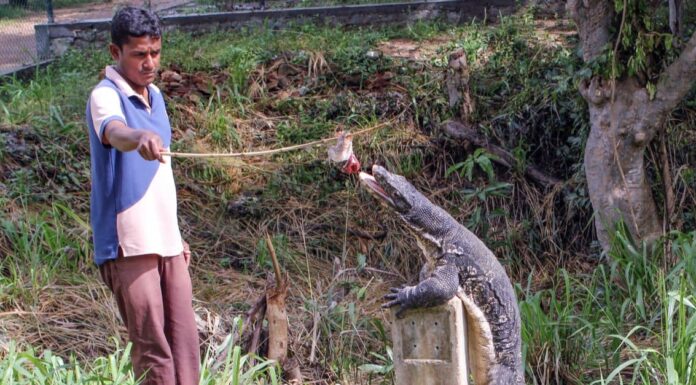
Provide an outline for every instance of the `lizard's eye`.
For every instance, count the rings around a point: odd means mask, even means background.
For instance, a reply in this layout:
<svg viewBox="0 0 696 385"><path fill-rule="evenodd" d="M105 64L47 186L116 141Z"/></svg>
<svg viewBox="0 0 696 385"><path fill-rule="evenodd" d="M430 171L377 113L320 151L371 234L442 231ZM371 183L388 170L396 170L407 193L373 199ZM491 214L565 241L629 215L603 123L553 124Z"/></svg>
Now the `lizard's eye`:
<svg viewBox="0 0 696 385"><path fill-rule="evenodd" d="M400 212L404 213L410 210L412 206L409 199L401 192L399 191L395 191L395 192L392 196L392 200L394 205Z"/></svg>

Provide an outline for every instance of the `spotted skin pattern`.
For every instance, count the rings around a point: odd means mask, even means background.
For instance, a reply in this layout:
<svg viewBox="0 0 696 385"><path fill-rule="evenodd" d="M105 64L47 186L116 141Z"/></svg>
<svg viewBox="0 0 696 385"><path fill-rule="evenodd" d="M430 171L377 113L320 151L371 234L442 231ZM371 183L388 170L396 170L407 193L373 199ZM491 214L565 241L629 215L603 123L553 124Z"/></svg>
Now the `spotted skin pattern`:
<svg viewBox="0 0 696 385"><path fill-rule="evenodd" d="M434 306L444 304L456 295L462 300L467 314L470 365L477 385L524 385L521 351L521 321L514 289L503 267L483 242L440 207L433 204L402 176L390 173L380 166L373 166L372 177L361 175L361 179L382 203L401 218L405 225L415 237L428 262L423 268L417 285L394 288L385 297L384 307L398 306L397 316L401 316L406 309Z"/></svg>

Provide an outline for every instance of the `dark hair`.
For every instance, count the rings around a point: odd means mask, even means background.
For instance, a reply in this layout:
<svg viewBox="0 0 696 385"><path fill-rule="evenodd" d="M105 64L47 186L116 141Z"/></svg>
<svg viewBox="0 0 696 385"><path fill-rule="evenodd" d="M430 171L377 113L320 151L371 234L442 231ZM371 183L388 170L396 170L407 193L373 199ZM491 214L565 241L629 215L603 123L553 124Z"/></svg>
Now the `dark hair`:
<svg viewBox="0 0 696 385"><path fill-rule="evenodd" d="M159 19L155 13L145 9L127 6L121 9L114 15L111 24L111 38L113 43L120 47L128 42L129 37L141 37L146 35L150 37L157 38L161 38L161 27Z"/></svg>

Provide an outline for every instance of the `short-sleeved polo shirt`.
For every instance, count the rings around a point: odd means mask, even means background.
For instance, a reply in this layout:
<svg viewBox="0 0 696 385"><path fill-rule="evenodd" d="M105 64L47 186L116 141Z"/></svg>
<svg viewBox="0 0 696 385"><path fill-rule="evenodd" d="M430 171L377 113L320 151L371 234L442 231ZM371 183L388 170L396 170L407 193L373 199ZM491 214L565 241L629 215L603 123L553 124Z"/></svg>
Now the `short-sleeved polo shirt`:
<svg viewBox="0 0 696 385"><path fill-rule="evenodd" d="M136 93L114 67L108 66L105 71L105 78L93 90L88 101L86 114L90 139L92 188L90 218L92 226L95 252L94 257L96 263L100 264L117 257L119 246L126 257L148 254L157 254L161 256L178 256L183 249L177 218L176 193L170 157L164 156L164 162L144 160L137 151L122 152L101 142L105 126L113 120L121 121L131 128L156 132L162 138L165 150L169 149L171 138L171 129L162 94L155 85L148 86L149 102Z"/></svg>

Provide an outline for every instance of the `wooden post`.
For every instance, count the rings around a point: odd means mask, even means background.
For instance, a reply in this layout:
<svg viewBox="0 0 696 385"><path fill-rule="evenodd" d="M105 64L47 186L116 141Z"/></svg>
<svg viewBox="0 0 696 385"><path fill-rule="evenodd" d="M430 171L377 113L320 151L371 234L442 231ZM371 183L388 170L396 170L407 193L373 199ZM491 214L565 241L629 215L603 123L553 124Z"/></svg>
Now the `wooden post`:
<svg viewBox="0 0 696 385"><path fill-rule="evenodd" d="M468 385L466 326L463 305L459 298L455 297L447 303L437 307L413 309L405 312L403 319L397 319L395 315L396 309L392 310L392 332L395 373L395 383L401 385Z"/></svg>
<svg viewBox="0 0 696 385"><path fill-rule="evenodd" d="M52 0L46 0L45 4L46 4L47 19L47 23L50 24L54 23L55 20L53 8L53 4Z"/></svg>

